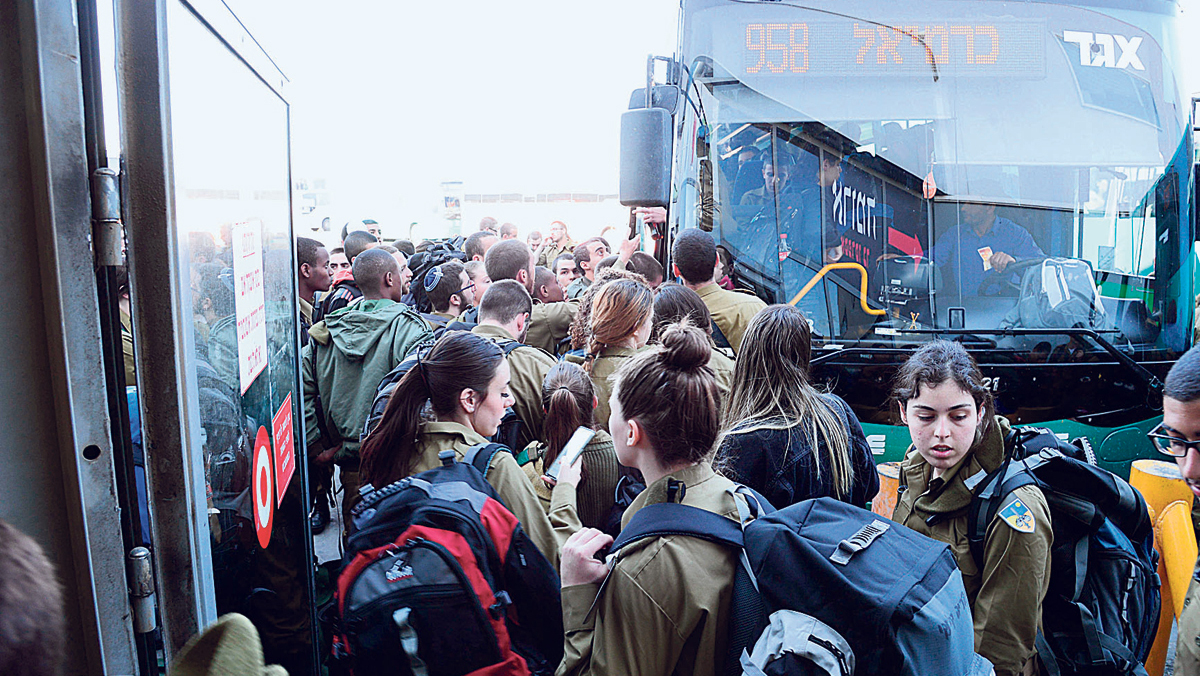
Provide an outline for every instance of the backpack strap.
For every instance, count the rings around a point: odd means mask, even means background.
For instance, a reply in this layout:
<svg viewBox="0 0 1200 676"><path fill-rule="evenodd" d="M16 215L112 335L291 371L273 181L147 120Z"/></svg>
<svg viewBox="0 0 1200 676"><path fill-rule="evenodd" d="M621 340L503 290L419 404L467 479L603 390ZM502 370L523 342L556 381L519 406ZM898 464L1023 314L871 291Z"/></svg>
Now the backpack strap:
<svg viewBox="0 0 1200 676"><path fill-rule="evenodd" d="M975 487L968 512L968 537L971 553L976 563L982 568L983 562L983 551L988 527L992 522L1006 498L1015 490L1026 485L1036 485L1040 483L1033 473L1037 468L1063 456L1057 449L1043 449L1036 454L1023 459L1013 458L1011 454L997 469L990 473Z"/></svg>
<svg viewBox="0 0 1200 676"><path fill-rule="evenodd" d="M497 453L502 451L512 453L505 445L497 443L488 442L474 445L469 448L464 454L463 462L472 465L486 478L488 474L492 460Z"/></svg>
<svg viewBox="0 0 1200 676"><path fill-rule="evenodd" d="M610 550L615 553L626 546L647 538L680 535L696 538L738 549L744 546L742 527L736 522L724 516L692 506L675 503L660 503L641 507L622 530Z"/></svg>
<svg viewBox="0 0 1200 676"><path fill-rule="evenodd" d="M715 320L711 320L712 336L715 343L718 348L732 348L730 343L719 327Z"/></svg>

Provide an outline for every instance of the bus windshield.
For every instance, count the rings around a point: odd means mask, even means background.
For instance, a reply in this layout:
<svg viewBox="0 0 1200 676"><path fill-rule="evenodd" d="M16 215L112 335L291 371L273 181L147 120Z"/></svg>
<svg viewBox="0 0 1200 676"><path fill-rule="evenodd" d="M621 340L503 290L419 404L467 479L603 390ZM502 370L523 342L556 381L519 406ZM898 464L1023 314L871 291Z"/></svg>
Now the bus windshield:
<svg viewBox="0 0 1200 676"><path fill-rule="evenodd" d="M898 3L857 2L765 3L699 1L685 8L682 32L690 101L700 119L695 153L702 190L711 191L699 220L732 256L738 282L774 302L793 303L811 320L815 346L839 348L859 340L899 347L950 334L972 336L986 347L1009 348L1022 360L1067 361L1095 356L1101 348L1077 335L1082 328L1127 352L1178 353L1188 345L1192 304L1182 300L1182 263L1193 248L1188 232L1192 156L1187 107L1177 86L1172 3L1142 2L1129 9L1042 3L954 2Z"/></svg>

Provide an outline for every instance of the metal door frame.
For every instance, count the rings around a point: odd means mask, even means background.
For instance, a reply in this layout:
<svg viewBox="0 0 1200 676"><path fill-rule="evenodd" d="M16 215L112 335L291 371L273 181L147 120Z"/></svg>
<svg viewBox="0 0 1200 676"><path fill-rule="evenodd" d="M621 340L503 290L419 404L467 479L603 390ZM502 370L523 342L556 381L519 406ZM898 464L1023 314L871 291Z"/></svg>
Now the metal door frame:
<svg viewBox="0 0 1200 676"><path fill-rule="evenodd" d="M167 38L167 2L178 2L195 16L288 106L283 91L288 80L227 6L218 0L116 0L118 75L121 104L122 148L126 177L125 205L139 393L160 609L168 661L196 633L217 619L203 468L199 456L188 451L201 445L191 317L181 300L190 291L182 287L174 189ZM290 134L289 130L288 186L290 195Z"/></svg>

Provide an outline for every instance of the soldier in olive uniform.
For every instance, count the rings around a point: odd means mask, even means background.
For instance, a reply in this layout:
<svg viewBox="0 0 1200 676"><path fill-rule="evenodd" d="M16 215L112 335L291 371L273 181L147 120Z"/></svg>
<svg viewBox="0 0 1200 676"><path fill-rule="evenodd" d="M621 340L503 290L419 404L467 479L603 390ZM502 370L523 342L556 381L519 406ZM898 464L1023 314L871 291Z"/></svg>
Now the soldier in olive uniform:
<svg viewBox="0 0 1200 676"><path fill-rule="evenodd" d="M540 348L551 354L557 354L559 344L567 337L578 310L578 301L549 303L534 303L524 343ZM509 279L517 281L532 294L535 281L533 254L525 243L518 240L506 240L496 244L486 253L485 266L489 277L493 283Z"/></svg>
<svg viewBox="0 0 1200 676"><path fill-rule="evenodd" d="M1048 505L1042 491L1032 484L1012 491L988 527L981 561L974 560L968 539L968 508L973 495L967 481L997 469L1004 460L1004 439L1009 428L1007 420L995 415L991 396L973 359L959 343L937 341L918 350L898 372L895 391L902 419L908 426L914 443L902 465L901 492L892 519L927 536L949 544L957 560L972 609L976 652L992 662L997 676L1035 673L1035 641L1050 577L1050 553L1053 537Z"/></svg>
<svg viewBox="0 0 1200 676"><path fill-rule="evenodd" d="M683 279L684 285L696 292L701 298L710 311L715 329L713 337L719 347L729 346L736 353L751 319L767 305L762 300L751 294L725 290L715 283L714 278L721 266L714 241L709 233L696 229L687 229L677 235L672 251L673 272Z"/></svg>
<svg viewBox="0 0 1200 676"><path fill-rule="evenodd" d="M513 408L522 424L520 440L513 452L518 452L532 441L545 441L543 430L544 414L541 389L544 378L557 361L552 355L536 347L523 345L505 353L511 373L509 387L514 399ZM525 336L533 306L532 300L523 286L512 280L504 280L491 286L479 305L479 324L471 331L504 347L508 343L521 341Z"/></svg>
<svg viewBox="0 0 1200 676"><path fill-rule="evenodd" d="M554 260L564 253L573 253L576 243L568 236L566 225L560 221L553 221L550 227L548 236L544 238L536 253L537 257L535 264L550 268Z"/></svg>
<svg viewBox="0 0 1200 676"><path fill-rule="evenodd" d="M1200 499L1200 348L1192 348L1170 370L1165 382L1162 423L1149 434L1159 451L1174 457L1184 480L1195 495ZM1174 673L1183 676L1200 676L1200 580L1200 560L1192 581L1188 589L1179 623Z"/></svg>

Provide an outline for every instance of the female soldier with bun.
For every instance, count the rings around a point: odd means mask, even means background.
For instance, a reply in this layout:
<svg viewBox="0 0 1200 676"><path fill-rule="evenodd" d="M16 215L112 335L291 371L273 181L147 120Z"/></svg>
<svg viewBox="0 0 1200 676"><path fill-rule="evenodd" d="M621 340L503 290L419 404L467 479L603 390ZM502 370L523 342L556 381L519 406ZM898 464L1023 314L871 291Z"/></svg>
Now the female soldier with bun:
<svg viewBox="0 0 1200 676"><path fill-rule="evenodd" d="M901 493L892 519L921 533L950 545L959 565L973 613L976 651L993 663L997 676L1035 673L1035 640L1050 576L1050 550L1053 537L1047 501L1036 485L1013 490L987 529L982 561L975 561L968 542L967 512L972 496L967 480L996 470L1004 460L1008 421L994 413L993 399L974 360L958 342L935 341L915 352L897 373L894 391L902 419L909 429L913 444L902 465Z"/></svg>
<svg viewBox="0 0 1200 676"><path fill-rule="evenodd" d="M440 466L439 452L453 449L459 462L473 445L488 443L487 437L494 435L505 412L514 403L509 388L510 371L501 348L492 341L467 332L451 331L440 338L399 381L380 423L365 441L362 448L362 481L381 487L415 474ZM529 537L552 564L557 565L558 555L557 546L547 518L527 478L511 453L498 451L492 458L486 478L506 506L518 519ZM432 407L432 419L422 418L427 403Z"/></svg>
<svg viewBox="0 0 1200 676"><path fill-rule="evenodd" d="M563 546L561 568L566 654L557 674L715 675L725 647L736 554L723 546L695 538L678 536L650 537L621 549L611 569L593 556L613 539L595 529L580 529ZM673 500L737 520L737 506L728 491L734 484L711 469L711 451L720 428L718 387L708 363L712 350L708 336L696 327L676 326L663 330L660 344L631 357L615 373L609 424L619 461L642 472L649 486L626 511L624 524L644 506ZM552 519L558 528L578 520L574 508L578 466L564 467L552 497Z"/></svg>

